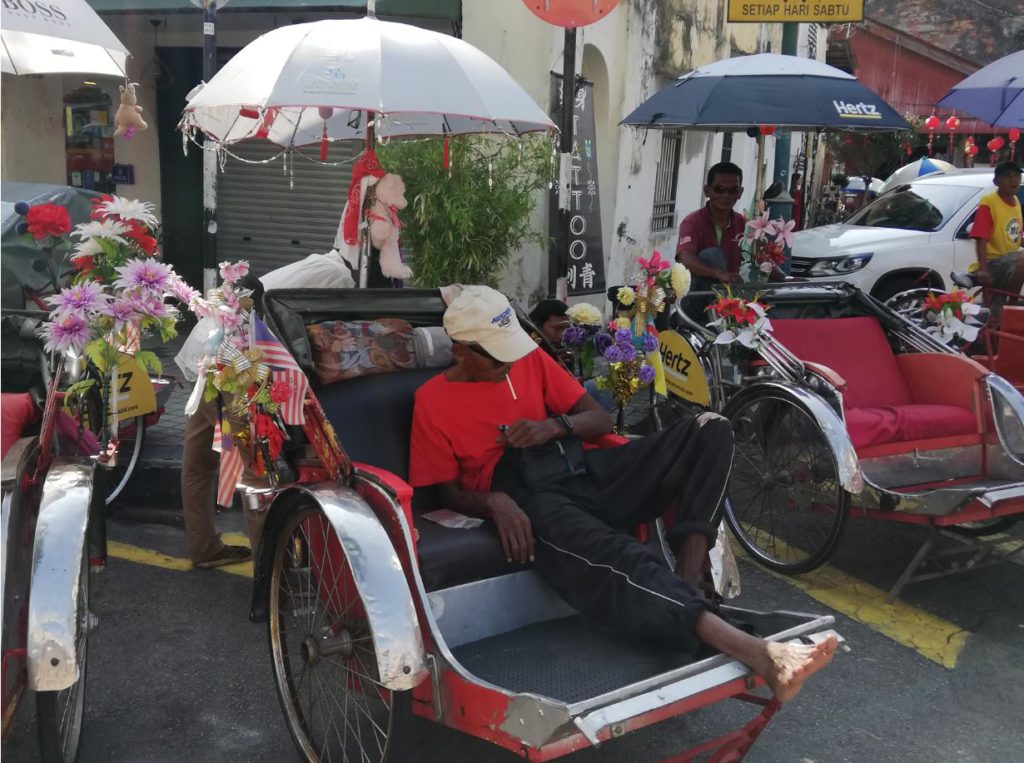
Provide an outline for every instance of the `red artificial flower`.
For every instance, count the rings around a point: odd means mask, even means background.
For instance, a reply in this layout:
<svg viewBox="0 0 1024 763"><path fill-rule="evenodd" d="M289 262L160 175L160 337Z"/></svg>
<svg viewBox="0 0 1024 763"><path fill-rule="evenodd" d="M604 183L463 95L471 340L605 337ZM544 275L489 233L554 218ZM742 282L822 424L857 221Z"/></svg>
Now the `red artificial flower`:
<svg viewBox="0 0 1024 763"><path fill-rule="evenodd" d="M281 381L271 383L269 390L270 399L277 404L283 404L291 398L292 394L292 388L287 382Z"/></svg>
<svg viewBox="0 0 1024 763"><path fill-rule="evenodd" d="M944 294L938 295L930 292L926 297L924 303L926 309L940 313L947 300L948 295Z"/></svg>
<svg viewBox="0 0 1024 763"><path fill-rule="evenodd" d="M82 255L77 257L73 258L72 262L74 269L80 273L88 272L95 269L96 265L93 255Z"/></svg>
<svg viewBox="0 0 1024 763"><path fill-rule="evenodd" d="M31 207L26 216L27 227L34 239L39 240L52 236L63 236L71 231L71 223L67 208L54 204L39 204Z"/></svg>
<svg viewBox="0 0 1024 763"><path fill-rule="evenodd" d="M157 241L149 232L148 228L134 221L129 221L129 230L123 235L132 241L145 253L149 256L153 256L157 250Z"/></svg>
<svg viewBox="0 0 1024 763"><path fill-rule="evenodd" d="M91 201L92 209L90 213L90 218L93 220L101 220L108 216L107 213L100 209L100 205L113 200L113 196L106 194L101 194L101 196L92 198Z"/></svg>

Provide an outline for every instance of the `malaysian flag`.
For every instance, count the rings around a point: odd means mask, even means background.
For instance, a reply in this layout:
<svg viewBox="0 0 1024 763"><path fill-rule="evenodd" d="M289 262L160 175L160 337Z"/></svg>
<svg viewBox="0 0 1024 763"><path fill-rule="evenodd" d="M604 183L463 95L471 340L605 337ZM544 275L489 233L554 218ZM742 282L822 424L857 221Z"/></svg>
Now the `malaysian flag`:
<svg viewBox="0 0 1024 763"><path fill-rule="evenodd" d="M290 353L271 332L264 322L254 314L251 320L251 346L263 353L263 362L272 369L272 381L285 381L292 389L292 393L288 400L280 406L279 411L285 423L291 425L303 425L305 420L303 402L309 385L305 375L299 367Z"/></svg>
<svg viewBox="0 0 1024 763"><path fill-rule="evenodd" d="M219 419L215 426L213 441L213 449L220 452L220 465L217 495L217 504L226 507L231 506L235 489L244 472L244 462L240 450L235 445L231 436L224 436Z"/></svg>

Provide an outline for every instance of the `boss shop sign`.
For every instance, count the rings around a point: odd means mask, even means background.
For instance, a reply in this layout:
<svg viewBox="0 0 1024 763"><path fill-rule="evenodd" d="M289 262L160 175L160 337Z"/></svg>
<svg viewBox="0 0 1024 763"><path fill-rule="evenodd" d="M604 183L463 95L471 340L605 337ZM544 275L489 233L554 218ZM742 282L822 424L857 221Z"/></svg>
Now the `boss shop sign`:
<svg viewBox="0 0 1024 763"><path fill-rule="evenodd" d="M864 17L864 0L850 0L846 2L749 2L742 0L728 0L728 22L815 22L819 23L860 22Z"/></svg>

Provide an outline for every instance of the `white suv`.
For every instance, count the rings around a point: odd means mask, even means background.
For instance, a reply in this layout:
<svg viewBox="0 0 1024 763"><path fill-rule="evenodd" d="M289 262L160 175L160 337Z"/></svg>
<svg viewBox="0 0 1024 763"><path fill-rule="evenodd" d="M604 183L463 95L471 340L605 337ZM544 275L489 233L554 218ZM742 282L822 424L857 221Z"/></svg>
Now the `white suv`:
<svg viewBox="0 0 1024 763"><path fill-rule="evenodd" d="M892 189L861 209L846 222L801 231L795 235L792 250L792 275L814 280L847 282L883 301L894 294L915 287L951 288L950 272L965 269L975 260L975 246L968 234L980 197L994 188L992 169L987 167L932 174Z"/></svg>

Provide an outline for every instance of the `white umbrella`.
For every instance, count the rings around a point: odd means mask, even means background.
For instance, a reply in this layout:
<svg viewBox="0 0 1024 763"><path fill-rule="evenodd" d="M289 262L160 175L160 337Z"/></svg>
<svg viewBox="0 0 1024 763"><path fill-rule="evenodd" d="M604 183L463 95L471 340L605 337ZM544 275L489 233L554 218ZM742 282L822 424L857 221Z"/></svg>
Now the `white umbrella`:
<svg viewBox="0 0 1024 763"><path fill-rule="evenodd" d="M943 172L958 169L952 164L942 160L925 157L901 167L891 174L882 185L879 193L883 193L894 187L912 182L918 178L936 172Z"/></svg>
<svg viewBox="0 0 1024 763"><path fill-rule="evenodd" d="M127 50L85 0L61 0L57 3L3 2L0 17L0 68L5 73L18 74L83 73L124 77Z"/></svg>
<svg viewBox="0 0 1024 763"><path fill-rule="evenodd" d="M355 20L328 20L282 27L261 36L237 53L209 82L192 92L179 127L191 135L198 131L225 145L258 136L285 147L308 145L320 141L324 135L331 139L363 139L366 127L362 112L375 113L374 130L379 137L481 133L518 134L556 129L547 115L505 70L486 55L461 39L399 23L385 22L371 16Z"/></svg>

